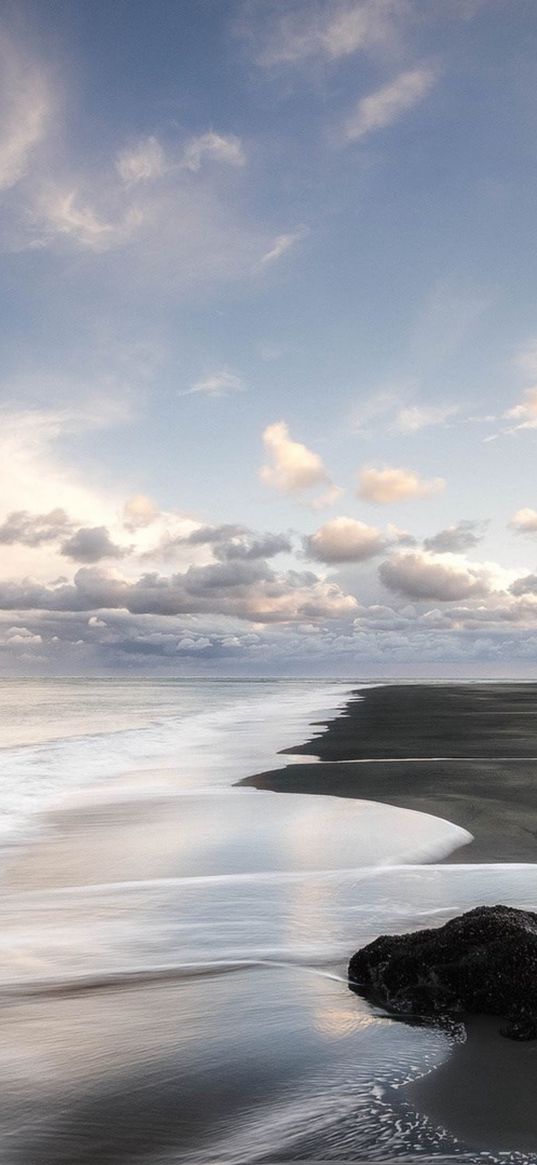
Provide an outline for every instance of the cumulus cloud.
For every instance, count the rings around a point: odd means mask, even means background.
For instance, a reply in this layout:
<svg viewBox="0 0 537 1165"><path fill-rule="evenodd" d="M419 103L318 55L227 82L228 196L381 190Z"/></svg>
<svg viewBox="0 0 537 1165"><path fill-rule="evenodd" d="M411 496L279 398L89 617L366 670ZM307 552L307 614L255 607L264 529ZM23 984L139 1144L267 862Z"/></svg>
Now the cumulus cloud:
<svg viewBox="0 0 537 1165"><path fill-rule="evenodd" d="M196 381L189 389L179 393L180 396L185 396L199 394L211 397L222 397L238 391L243 391L246 387L241 377L230 369L224 368L214 371Z"/></svg>
<svg viewBox="0 0 537 1165"><path fill-rule="evenodd" d="M537 594L537 574L530 574L515 580L510 587L510 592L515 596L522 596L526 595Z"/></svg>
<svg viewBox="0 0 537 1165"><path fill-rule="evenodd" d="M287 424L283 421L268 425L263 434L263 440L270 463L262 466L260 472L261 481L285 494L300 494L318 485L331 485L330 479L320 455L310 450L303 444L296 441L291 438Z"/></svg>
<svg viewBox="0 0 537 1165"><path fill-rule="evenodd" d="M462 520L456 524L440 531L435 535L424 540L424 548L435 553L462 553L473 548L483 539L487 523L468 520Z"/></svg>
<svg viewBox="0 0 537 1165"><path fill-rule="evenodd" d="M275 262L309 234L309 229L305 226L300 226L294 231L277 236L270 248L262 257L260 261L260 265L267 265Z"/></svg>
<svg viewBox="0 0 537 1165"><path fill-rule="evenodd" d="M56 508L47 514L41 515L32 514L27 511L17 511L11 512L0 526L0 544L7 545L21 544L31 547L38 547L44 543L57 541L71 531L73 524L63 508Z"/></svg>
<svg viewBox="0 0 537 1165"><path fill-rule="evenodd" d="M529 507L525 507L517 511L514 515L509 524L516 532L521 533L532 534L537 533L537 511Z"/></svg>
<svg viewBox="0 0 537 1165"><path fill-rule="evenodd" d="M372 468L366 468L361 471L359 478L358 496L364 500L376 504L386 504L428 497L444 489L446 482L442 479L424 480L415 472L402 468L386 467L382 469Z"/></svg>
<svg viewBox="0 0 537 1165"><path fill-rule="evenodd" d="M121 558L127 553L126 549L112 542L109 532L105 526L89 528L80 528L67 540L63 544L60 552L62 556L70 558L74 561L86 563L95 563L107 558Z"/></svg>
<svg viewBox="0 0 537 1165"><path fill-rule="evenodd" d="M399 121L401 117L415 107L430 91L436 79L435 73L429 66L422 67L400 73L395 79L368 96L361 98L354 111L345 121L343 127L343 137L348 142L354 142L362 139L372 133L386 128Z"/></svg>
<svg viewBox="0 0 537 1165"><path fill-rule="evenodd" d="M53 107L51 87L45 73L37 63L29 58L4 33L0 35L0 190L10 189L24 176L30 163L32 153L46 135Z"/></svg>
<svg viewBox="0 0 537 1165"><path fill-rule="evenodd" d="M312 535L304 539L305 548L309 557L325 563L360 562L371 558L383 552L387 544L387 540L378 529L352 518L341 516L327 522Z"/></svg>
<svg viewBox="0 0 537 1165"><path fill-rule="evenodd" d="M180 535L173 539L173 545L207 545L211 547L214 557L222 561L267 559L292 550L292 542L287 534L259 533L239 524L223 524L216 526L201 526L184 535Z"/></svg>
<svg viewBox="0 0 537 1165"><path fill-rule="evenodd" d="M144 182L154 180L160 177L166 172L167 164L163 147L156 137L150 136L121 151L116 160L116 169L122 181L127 185L135 185L140 182Z"/></svg>
<svg viewBox="0 0 537 1165"><path fill-rule="evenodd" d="M342 618L352 613L357 605L355 597L345 594L337 584L320 579L313 572L288 571L278 575L264 561L234 561L212 564L205 567L190 567L185 573L166 576L151 571L132 582L96 567L83 567L76 573L73 583L62 582L49 586L30 581L0 583L0 610L33 610L73 612L124 609L134 614L157 614L170 616L202 613L229 616L256 623L284 623L288 621Z"/></svg>
<svg viewBox="0 0 537 1165"><path fill-rule="evenodd" d="M379 566L379 574L382 582L389 589L409 598L419 600L454 601L476 596L486 595L490 589L490 576L486 568L479 565L464 564L459 561L438 560L428 552L399 553Z"/></svg>
<svg viewBox="0 0 537 1165"><path fill-rule="evenodd" d="M229 165L241 167L245 165L246 159L241 140L234 135L224 136L210 131L193 138L185 147L182 158L182 165L188 170L195 172L199 171L204 161L209 159Z"/></svg>

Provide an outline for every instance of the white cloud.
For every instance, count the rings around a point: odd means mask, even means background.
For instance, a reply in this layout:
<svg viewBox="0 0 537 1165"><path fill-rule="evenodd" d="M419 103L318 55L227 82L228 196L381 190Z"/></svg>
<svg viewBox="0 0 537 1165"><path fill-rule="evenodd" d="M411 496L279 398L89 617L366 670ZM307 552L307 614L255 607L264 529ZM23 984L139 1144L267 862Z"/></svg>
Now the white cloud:
<svg viewBox="0 0 537 1165"><path fill-rule="evenodd" d="M121 151L116 160L116 169L123 182L127 185L132 185L144 181L150 181L162 176L166 172L167 166L165 154L162 146L156 137L149 136L136 144Z"/></svg>
<svg viewBox="0 0 537 1165"><path fill-rule="evenodd" d="M343 127L343 137L348 143L360 140L372 133L390 126L395 123L406 113L416 106L430 91L436 79L434 71L428 66L403 72L394 80L373 93L360 99L355 110L345 121Z"/></svg>
<svg viewBox="0 0 537 1165"><path fill-rule="evenodd" d="M125 528L132 532L149 526L155 522L159 517L159 513L158 509L151 499L144 495L138 494L127 500L124 507L123 514L123 520Z"/></svg>
<svg viewBox="0 0 537 1165"><path fill-rule="evenodd" d="M208 159L234 166L241 167L245 165L246 159L241 141L236 135L223 136L210 131L193 138L185 147L182 158L183 167L193 172L199 171L204 160Z"/></svg>
<svg viewBox="0 0 537 1165"><path fill-rule="evenodd" d="M350 517L340 516L327 522L312 535L305 539L305 548L310 557L327 564L347 562L358 562L367 560L382 552L386 547L387 541L378 529Z"/></svg>
<svg viewBox="0 0 537 1165"><path fill-rule="evenodd" d="M485 564L466 564L456 559L448 560L443 556L440 560L426 552L399 553L380 565L379 576L386 587L395 592L416 600L454 601L474 596L480 596L488 594L491 588L490 573Z"/></svg>
<svg viewBox="0 0 537 1165"><path fill-rule="evenodd" d="M262 257L260 261L261 265L271 264L279 259L294 246L309 234L309 230L306 226L301 226L294 231L278 236L274 241L271 247Z"/></svg>
<svg viewBox="0 0 537 1165"><path fill-rule="evenodd" d="M537 511L529 507L525 507L517 511L514 515L509 524L516 532L531 534L537 533Z"/></svg>
<svg viewBox="0 0 537 1165"><path fill-rule="evenodd" d="M256 62L265 67L284 64L293 64L312 57L321 57L335 61L361 51L371 51L396 42L400 20L407 14L408 6L405 0L363 0L359 3L332 2L328 5L311 0L307 3L292 3L267 5L265 13L268 18L268 29L254 31L256 42Z"/></svg>
<svg viewBox="0 0 537 1165"><path fill-rule="evenodd" d="M512 420L518 422L514 425L506 430L509 434L522 430L537 429L537 387L532 387L525 391L522 401L504 413L504 419Z"/></svg>
<svg viewBox="0 0 537 1165"><path fill-rule="evenodd" d="M260 471L261 478L264 483L284 493L291 494L295 493L299 494L315 486L324 484L331 485L329 476L320 456L309 449L303 444L293 440L290 436L287 424L283 421L268 425L263 434L263 440L267 454L271 459L271 463L263 466Z"/></svg>
<svg viewBox="0 0 537 1165"><path fill-rule="evenodd" d="M421 478L415 472L401 468L387 467L382 469L372 468L366 468L361 471L359 478L358 496L364 500L376 504L386 504L428 497L444 489L446 482L440 478L427 481Z"/></svg>
<svg viewBox="0 0 537 1165"><path fill-rule="evenodd" d="M127 242L141 225L143 214L140 208L130 207L115 223L101 219L91 205L80 205L78 190L57 190L45 194L41 200L41 213L50 237L61 235L72 238L80 247L97 252L103 252Z"/></svg>
<svg viewBox="0 0 537 1165"><path fill-rule="evenodd" d="M440 405L436 406L418 405L410 405L399 410L394 421L394 428L403 433L414 433L431 426L442 425L451 417L459 412L459 405Z"/></svg>
<svg viewBox="0 0 537 1165"><path fill-rule="evenodd" d="M51 88L44 71L33 61L20 52L17 46L4 35L0 35L0 190L8 189L16 184L25 174L29 165L32 152L45 136L53 109Z"/></svg>
<svg viewBox="0 0 537 1165"><path fill-rule="evenodd" d="M186 396L196 394L205 395L211 397L220 397L229 395L231 393L244 390L246 386L240 376L228 369L224 369L216 370L193 384L190 388L179 394L181 396Z"/></svg>

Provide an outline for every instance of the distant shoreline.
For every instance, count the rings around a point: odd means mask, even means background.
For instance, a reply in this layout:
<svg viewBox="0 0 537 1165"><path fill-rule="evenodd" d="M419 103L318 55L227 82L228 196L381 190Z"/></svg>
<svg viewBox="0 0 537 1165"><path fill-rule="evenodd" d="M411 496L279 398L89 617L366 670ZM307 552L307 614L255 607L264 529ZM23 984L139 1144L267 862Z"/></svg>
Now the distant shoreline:
<svg viewBox="0 0 537 1165"><path fill-rule="evenodd" d="M280 769L248 777L239 784L277 791L358 798L382 802L442 817L470 831L475 840L444 859L449 863L537 862L537 683L494 682L488 683L381 685L355 692L344 712L326 724L323 734L289 751L290 762ZM292 763L292 754L318 756L315 763Z"/></svg>

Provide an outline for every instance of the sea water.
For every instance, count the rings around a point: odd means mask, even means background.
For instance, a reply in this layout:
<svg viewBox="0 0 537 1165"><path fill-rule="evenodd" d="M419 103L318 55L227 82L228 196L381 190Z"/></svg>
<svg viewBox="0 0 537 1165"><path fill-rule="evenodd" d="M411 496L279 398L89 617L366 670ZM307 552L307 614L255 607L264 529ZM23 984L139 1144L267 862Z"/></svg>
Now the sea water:
<svg viewBox="0 0 537 1165"><path fill-rule="evenodd" d="M233 787L242 777L283 764L277 751L312 738L351 696L349 683L301 681L54 680L1 683L0 811L3 825L0 906L0 1162L12 1165L138 1161L151 1165L321 1160L497 1159L469 1151L405 1102L404 1084L442 1064L461 1032L405 1026L370 1008L348 990L345 971L349 953L378 934L437 924L479 902L533 903L537 896L535 866L438 866L437 859L470 839L463 829L428 815L358 800L279 794Z"/></svg>

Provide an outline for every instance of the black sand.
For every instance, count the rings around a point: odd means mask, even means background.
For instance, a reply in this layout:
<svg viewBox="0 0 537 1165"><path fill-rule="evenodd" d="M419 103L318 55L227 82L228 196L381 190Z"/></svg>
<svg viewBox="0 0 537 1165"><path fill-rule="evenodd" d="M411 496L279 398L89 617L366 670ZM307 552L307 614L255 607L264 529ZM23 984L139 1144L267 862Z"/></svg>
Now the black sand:
<svg viewBox="0 0 537 1165"><path fill-rule="evenodd" d="M537 684L481 684L387 686L371 689L352 699L343 715L326 726L321 736L293 752L318 755L321 763L293 765L248 779L247 785L284 792L303 792L369 799L430 813L448 819L472 832L475 840L448 857L449 863L537 862ZM478 1017L468 1023L467 1042L458 1047L444 1065L402 1090L410 1104L476 1152L528 1152L534 1161L537 1150L537 1042L519 1045L500 1037L498 1020Z"/></svg>
<svg viewBox="0 0 537 1165"><path fill-rule="evenodd" d="M245 779L242 784L283 792L332 795L377 801L429 813L449 820L470 831L476 840L449 856L448 862L533 862L537 860L537 684L478 684L438 685L387 685L366 690L350 701L345 712L326 726L322 735L289 752L319 756L321 763L292 765Z"/></svg>

